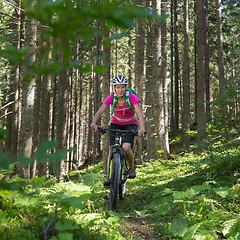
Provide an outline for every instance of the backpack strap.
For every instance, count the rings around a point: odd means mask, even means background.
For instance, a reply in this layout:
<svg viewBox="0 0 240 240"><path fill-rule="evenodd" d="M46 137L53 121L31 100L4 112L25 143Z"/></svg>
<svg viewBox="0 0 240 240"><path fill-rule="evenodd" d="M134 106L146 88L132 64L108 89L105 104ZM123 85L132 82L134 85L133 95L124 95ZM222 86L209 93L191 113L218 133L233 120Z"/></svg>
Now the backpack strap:
<svg viewBox="0 0 240 240"><path fill-rule="evenodd" d="M136 111L133 116L134 117L132 117L128 119L121 119L117 117L114 115L114 116L118 121L123 122L127 122L133 119L136 119L137 118Z"/></svg>
<svg viewBox="0 0 240 240"><path fill-rule="evenodd" d="M115 91L113 94L113 100L111 113L114 115L115 115L114 112L115 109L117 105L118 101L117 95Z"/></svg>
<svg viewBox="0 0 240 240"><path fill-rule="evenodd" d="M125 93L125 99L126 105L127 105L129 109L133 111L134 109L135 108L131 105L130 100L130 92L128 89Z"/></svg>
<svg viewBox="0 0 240 240"><path fill-rule="evenodd" d="M113 95L113 99L112 108L111 112L114 117L119 121L122 122L126 122L131 120L137 118L136 112L134 112L134 114L132 118L128 119L121 119L115 116L115 112L114 112L118 102L118 100L116 92L114 92ZM127 107L126 109L130 109L130 110L134 111L134 107L131 105L130 100L130 91L128 90L126 90L125 95L125 100Z"/></svg>

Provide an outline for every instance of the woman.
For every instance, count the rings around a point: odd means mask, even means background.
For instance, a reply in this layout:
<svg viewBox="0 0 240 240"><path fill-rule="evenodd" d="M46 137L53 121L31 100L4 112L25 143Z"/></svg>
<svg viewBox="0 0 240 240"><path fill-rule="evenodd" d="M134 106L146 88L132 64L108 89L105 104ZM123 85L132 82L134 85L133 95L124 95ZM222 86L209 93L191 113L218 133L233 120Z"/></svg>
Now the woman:
<svg viewBox="0 0 240 240"><path fill-rule="evenodd" d="M128 80L123 76L117 76L113 79L112 83L114 86L115 94L114 92L106 98L94 117L91 124L91 128L98 132L97 122L100 118L109 105L113 105L114 99L114 94L117 96L117 104L114 110L114 115L111 120L110 129L132 130L137 130L138 126L138 119L139 121L139 125L138 136L142 136L145 132L143 112L141 106L139 105L140 99L134 94L130 92L129 98L130 102L134 109L132 110L128 107L125 101L125 96L127 88ZM134 136L129 134L125 134L123 141L123 147L126 158L129 168L129 178L136 178L136 173L134 167L134 158L132 148L134 141ZM110 133L110 145L114 145L115 136ZM110 181L108 180L103 184L106 186L110 185Z"/></svg>

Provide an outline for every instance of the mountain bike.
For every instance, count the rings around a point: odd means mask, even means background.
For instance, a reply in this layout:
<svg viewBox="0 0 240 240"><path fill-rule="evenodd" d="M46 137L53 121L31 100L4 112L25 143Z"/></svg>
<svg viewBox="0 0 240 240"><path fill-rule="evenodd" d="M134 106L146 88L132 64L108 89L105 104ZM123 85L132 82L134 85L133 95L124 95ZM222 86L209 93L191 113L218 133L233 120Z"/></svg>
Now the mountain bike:
<svg viewBox="0 0 240 240"><path fill-rule="evenodd" d="M126 181L128 177L128 168L123 150L122 144L122 137L127 133L137 136L139 131L135 130L126 130L110 129L99 127L98 126L98 130L100 134L104 134L108 132L111 133L115 133L115 144L110 146L110 154L109 169L110 189L110 193L109 208L110 210L115 209L116 209L117 205L118 195L120 200L124 198L124 196L126 188Z"/></svg>

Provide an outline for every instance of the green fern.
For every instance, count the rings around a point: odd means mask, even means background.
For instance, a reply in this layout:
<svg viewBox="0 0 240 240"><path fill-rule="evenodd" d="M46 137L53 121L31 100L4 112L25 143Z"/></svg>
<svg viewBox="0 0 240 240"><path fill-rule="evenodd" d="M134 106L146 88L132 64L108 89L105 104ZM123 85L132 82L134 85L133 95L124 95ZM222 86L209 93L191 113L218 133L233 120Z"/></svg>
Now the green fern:
<svg viewBox="0 0 240 240"><path fill-rule="evenodd" d="M179 217L177 219L173 220L172 224L171 225L170 231L173 235L181 237L185 236L184 235L187 231L188 222L185 218Z"/></svg>
<svg viewBox="0 0 240 240"><path fill-rule="evenodd" d="M217 240L219 239L216 233L213 231L212 224L210 221L205 221L195 224L187 229L186 233L183 235L183 239L204 240L209 239L213 240Z"/></svg>
<svg viewBox="0 0 240 240"><path fill-rule="evenodd" d="M223 233L225 237L230 238L228 237L233 237L233 239L239 240L240 238L240 218L234 218L236 219L232 219L223 223L224 228L222 232Z"/></svg>

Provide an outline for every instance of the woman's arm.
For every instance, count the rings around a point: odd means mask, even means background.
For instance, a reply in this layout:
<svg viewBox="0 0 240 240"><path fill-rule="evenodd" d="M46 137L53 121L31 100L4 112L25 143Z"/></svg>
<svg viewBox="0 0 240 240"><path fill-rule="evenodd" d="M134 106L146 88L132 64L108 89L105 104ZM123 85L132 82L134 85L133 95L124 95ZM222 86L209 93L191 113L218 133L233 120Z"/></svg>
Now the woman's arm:
<svg viewBox="0 0 240 240"><path fill-rule="evenodd" d="M92 127L90 128L96 131L98 131L98 128L97 123L101 116L107 108L108 107L104 104L101 105L101 106L94 116L92 122L90 126Z"/></svg>
<svg viewBox="0 0 240 240"><path fill-rule="evenodd" d="M145 126L143 112L141 106L140 107L139 103L138 103L134 105L135 110L137 114L139 121L140 128L138 132L138 135L141 136L145 133Z"/></svg>

